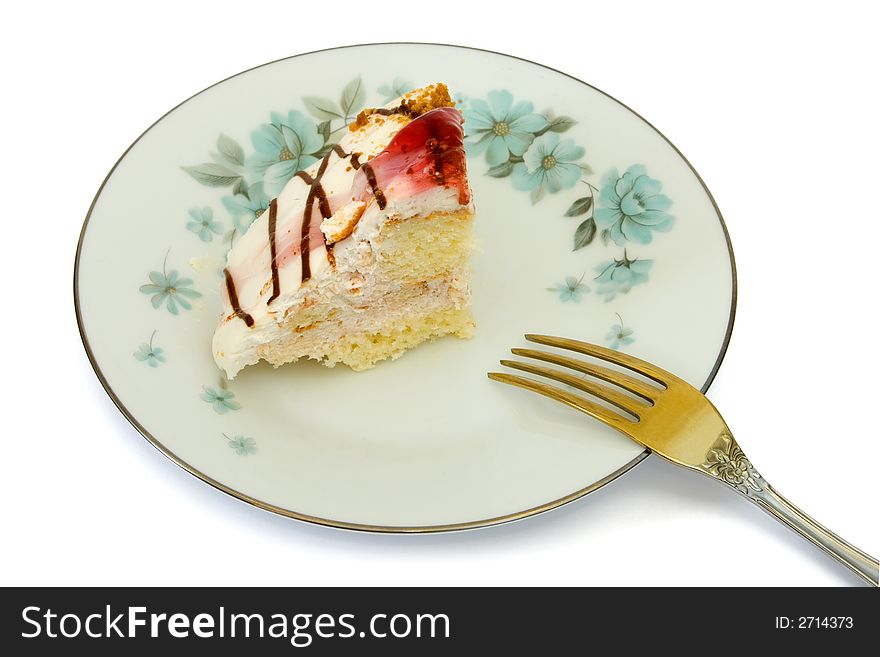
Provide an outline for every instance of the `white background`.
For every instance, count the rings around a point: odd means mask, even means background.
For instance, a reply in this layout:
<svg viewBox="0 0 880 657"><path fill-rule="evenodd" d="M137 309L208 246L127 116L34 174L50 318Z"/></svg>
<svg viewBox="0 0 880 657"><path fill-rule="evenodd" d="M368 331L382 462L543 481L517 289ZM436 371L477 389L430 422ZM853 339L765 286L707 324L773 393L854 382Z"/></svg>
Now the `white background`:
<svg viewBox="0 0 880 657"><path fill-rule="evenodd" d="M2 276L3 442L0 483L3 502L0 584L189 585L854 585L860 581L756 508L710 480L681 471L653 457L610 485L564 508L514 524L453 535L379 537L318 528L271 515L227 497L180 470L142 439L114 408L92 371L78 337L71 293L74 252L82 220L105 174L128 145L154 120L184 98L240 70L299 52L365 41L439 41L497 50L541 62L592 83L645 115L681 149L705 179L727 220L738 261L740 293L735 330L726 360L709 394L756 465L775 487L825 524L875 556L880 552L878 523L877 312L880 239L877 10L868 3L711 3L601 2L483 3L456 2L213 2L15 3L5 9L0 38L3 71L2 134Z"/></svg>

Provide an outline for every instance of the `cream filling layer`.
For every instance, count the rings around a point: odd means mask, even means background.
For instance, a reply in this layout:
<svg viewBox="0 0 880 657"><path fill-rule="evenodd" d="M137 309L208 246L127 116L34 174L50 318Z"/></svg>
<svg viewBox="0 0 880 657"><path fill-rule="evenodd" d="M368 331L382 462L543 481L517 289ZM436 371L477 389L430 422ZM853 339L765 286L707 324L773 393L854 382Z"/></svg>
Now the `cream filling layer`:
<svg viewBox="0 0 880 657"><path fill-rule="evenodd" d="M470 293L467 287L467 271L461 270L442 278L432 280L420 285L397 286L391 281L376 281L366 292L364 283L370 280L370 272L365 276L359 272L351 272L348 276L317 279L310 292L301 295L296 311L308 299L308 307L332 309L335 315L326 323L323 317L296 338L304 356L319 358L321 349L345 335L379 332L386 323L405 315L416 317L449 307L460 308L467 306L470 300ZM230 380L245 366L257 363L262 358L261 347L289 340L292 333L298 326L284 320L283 315L279 315L277 320L267 321L249 330L241 321L226 322L215 334L213 346L215 358ZM302 321L307 324L312 323L306 318ZM372 268L379 266L373 261Z"/></svg>

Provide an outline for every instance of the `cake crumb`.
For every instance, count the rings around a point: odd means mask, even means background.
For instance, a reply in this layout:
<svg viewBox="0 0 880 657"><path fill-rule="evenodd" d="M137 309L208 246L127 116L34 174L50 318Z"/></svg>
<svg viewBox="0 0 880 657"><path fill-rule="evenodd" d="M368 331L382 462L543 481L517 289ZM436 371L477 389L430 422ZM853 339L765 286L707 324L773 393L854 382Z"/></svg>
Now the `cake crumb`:
<svg viewBox="0 0 880 657"><path fill-rule="evenodd" d="M325 218L320 227L325 236L326 242L328 246L336 243L351 235L361 218L366 207L366 203L362 201L348 204L342 207L329 217Z"/></svg>
<svg viewBox="0 0 880 657"><path fill-rule="evenodd" d="M411 118L415 118L429 111L442 107L455 107L455 103L451 99L447 86L443 82L439 82L410 92L402 97L398 107L389 109L379 108L369 108L362 110L348 127L353 132L366 126L370 121L371 116L374 124L382 124L386 119L382 117L388 112L392 115L400 114Z"/></svg>
<svg viewBox="0 0 880 657"><path fill-rule="evenodd" d="M431 110L443 107L454 107L447 86L441 82L437 83L409 93L404 95L401 106L406 108L411 115L418 116Z"/></svg>

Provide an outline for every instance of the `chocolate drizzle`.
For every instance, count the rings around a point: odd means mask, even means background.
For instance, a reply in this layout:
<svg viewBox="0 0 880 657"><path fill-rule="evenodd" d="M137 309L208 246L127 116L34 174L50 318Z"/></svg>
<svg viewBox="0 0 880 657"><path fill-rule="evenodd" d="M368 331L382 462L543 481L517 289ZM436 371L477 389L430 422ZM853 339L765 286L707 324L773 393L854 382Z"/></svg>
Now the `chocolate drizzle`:
<svg viewBox="0 0 880 657"><path fill-rule="evenodd" d="M305 170L301 170L296 172L295 177L298 177L303 180L306 184L310 186L313 184L314 180Z"/></svg>
<svg viewBox="0 0 880 657"><path fill-rule="evenodd" d="M273 289L272 294L268 300L267 305L276 299L280 294L280 282L277 261L276 238L277 210L277 199L273 199L270 203L269 207L268 230L268 235L270 248L271 270L271 274Z"/></svg>
<svg viewBox="0 0 880 657"><path fill-rule="evenodd" d="M387 203L383 191L378 187L378 183L374 172L369 163L364 163L362 167L373 194L380 209L384 209Z"/></svg>
<svg viewBox="0 0 880 657"><path fill-rule="evenodd" d="M357 170L362 166L359 160L359 154L355 152L351 153L346 153L344 149L338 144L336 144L332 147L332 151L341 159L349 158L351 164L354 169Z"/></svg>
<svg viewBox="0 0 880 657"><path fill-rule="evenodd" d="M301 272L301 284L311 278L310 261L310 230L315 198L319 200L319 210L323 219L332 215L325 191L321 184L321 180L328 167L331 152L322 159L314 179L303 171L304 176L300 176L310 187L304 211L301 232L300 252L302 265Z"/></svg>
<svg viewBox="0 0 880 657"><path fill-rule="evenodd" d="M405 101L393 108L370 108L362 110L357 116L355 120L348 125L349 130L353 131L364 126L368 123L368 118L372 115L390 116L399 114L411 118L419 117L422 112L413 106L409 102Z"/></svg>
<svg viewBox="0 0 880 657"><path fill-rule="evenodd" d="M295 176L300 178L310 188L304 209L300 241L300 251L302 267L301 274L301 284L311 278L310 259L309 261L311 220L316 198L319 205L319 211L323 219L330 217L332 213L327 195L321 183L322 178L328 167L331 153L336 154L341 160L349 156L353 167L357 170L361 166L356 153L349 154L338 144L334 144L330 152L322 160L314 178L304 170L296 172ZM334 269L336 264L332 244L327 244L325 235L324 242L328 261ZM280 294L280 289L270 298L269 303ZM272 260L275 265L274 250ZM274 287L275 280L273 277L273 291Z"/></svg>
<svg viewBox="0 0 880 657"><path fill-rule="evenodd" d="M240 307L234 282L231 274L227 268L225 268L224 272L226 287L230 303L233 309L233 315L243 320L248 327L252 327L254 325L254 321L251 315L247 313Z"/></svg>
<svg viewBox="0 0 880 657"><path fill-rule="evenodd" d="M397 114L402 114L411 117L417 116L417 113L408 107L402 104L401 104L393 108L378 108L371 111L370 114L377 114L385 116L389 116Z"/></svg>

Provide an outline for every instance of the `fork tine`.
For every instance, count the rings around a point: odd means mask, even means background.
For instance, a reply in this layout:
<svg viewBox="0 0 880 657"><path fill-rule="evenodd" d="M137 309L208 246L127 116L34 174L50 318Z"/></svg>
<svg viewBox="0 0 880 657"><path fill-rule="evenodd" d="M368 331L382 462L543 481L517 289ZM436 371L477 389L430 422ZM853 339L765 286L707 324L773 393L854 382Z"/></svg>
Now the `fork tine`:
<svg viewBox="0 0 880 657"><path fill-rule="evenodd" d="M504 359L500 361L502 365L555 380L593 395L640 419L639 407L644 410L648 407L644 402L625 395L605 385L595 383L578 377L573 374L551 368L524 362Z"/></svg>
<svg viewBox="0 0 880 657"><path fill-rule="evenodd" d="M662 369L647 362L620 352L593 344L571 339L537 334L526 334L525 338L529 341L545 345L574 351L601 359L629 369L649 378L666 387L671 383L681 381L676 376Z"/></svg>
<svg viewBox="0 0 880 657"><path fill-rule="evenodd" d="M587 414L599 421L631 437L631 431L634 426L635 422L608 409L575 394L537 381L516 375L504 373L489 372L487 377L493 380L523 388L540 394L561 402L569 406Z"/></svg>
<svg viewBox="0 0 880 657"><path fill-rule="evenodd" d="M621 372L573 358L554 353L531 349L514 348L510 351L516 355L535 359L567 367L618 386L652 403L662 391L658 388Z"/></svg>

